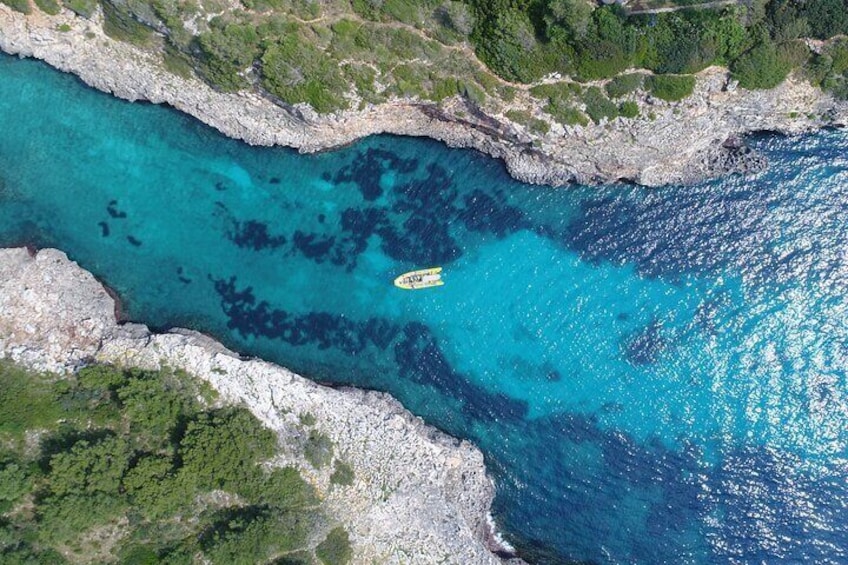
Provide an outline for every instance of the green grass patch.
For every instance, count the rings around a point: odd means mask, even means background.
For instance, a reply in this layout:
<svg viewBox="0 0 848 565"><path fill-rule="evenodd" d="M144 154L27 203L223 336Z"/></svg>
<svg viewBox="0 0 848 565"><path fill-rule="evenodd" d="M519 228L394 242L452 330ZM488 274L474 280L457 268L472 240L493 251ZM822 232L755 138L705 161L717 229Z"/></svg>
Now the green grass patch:
<svg viewBox="0 0 848 565"><path fill-rule="evenodd" d="M0 361L0 434L9 435L15 440L21 440L25 431L29 429L54 429L63 414L59 400L59 395L52 377L33 373L22 370L5 361Z"/></svg>
<svg viewBox="0 0 848 565"><path fill-rule="evenodd" d="M691 95L694 89L695 83L695 77L690 75L654 75L646 78L646 86L650 93L657 98L667 101L679 101Z"/></svg>

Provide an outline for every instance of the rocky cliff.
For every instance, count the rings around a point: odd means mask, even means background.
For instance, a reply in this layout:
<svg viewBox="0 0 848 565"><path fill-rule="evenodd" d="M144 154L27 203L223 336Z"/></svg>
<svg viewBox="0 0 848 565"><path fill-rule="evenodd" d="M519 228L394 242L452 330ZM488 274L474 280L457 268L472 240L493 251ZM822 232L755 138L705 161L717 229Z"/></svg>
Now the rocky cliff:
<svg viewBox="0 0 848 565"><path fill-rule="evenodd" d="M305 153L340 146L368 135L382 133L431 137L456 147L470 147L504 160L511 174L525 182L559 185L572 181L598 183L624 179L652 186L673 183L685 183L734 171L745 171L763 164L739 142L747 133L764 130L792 134L802 133L826 125L845 125L848 120L848 104L837 101L798 78L791 78L771 91L749 91L733 87L725 69L709 68L699 74L694 94L681 102L668 103L643 94L639 102L644 111L642 117L580 126L553 125L549 133L533 132L495 110L480 111L458 96L439 105L408 99L394 99L386 103L328 115L318 115L307 107L289 107L275 102L257 92L220 93L196 78L186 79L165 71L160 54L107 38L98 20L81 19L67 10L54 17L36 11L27 17L0 4L0 49L8 53L40 58L56 68L76 74L87 84L125 99L166 103L197 118L229 136L254 144L291 146Z"/></svg>
<svg viewBox="0 0 848 565"><path fill-rule="evenodd" d="M302 416L309 413L314 421L310 429L329 437L337 457L351 464L356 474L352 486L331 485L331 469L316 469L306 463L301 453L285 453L278 463L297 466L322 494L330 515L341 521L351 534L355 563L424 563L491 564L502 562L490 550L499 548L486 518L494 491L484 467L482 454L471 444L451 438L422 423L387 394L319 386L280 367L257 360L245 360L208 337L180 329L154 335L143 325L117 323L114 301L101 284L61 252L49 249L34 253L22 248L0 250L0 356L39 370L63 373L93 361L153 369L165 366L186 371L209 382L228 401L244 404L266 425L286 439L285 446L304 442Z"/></svg>

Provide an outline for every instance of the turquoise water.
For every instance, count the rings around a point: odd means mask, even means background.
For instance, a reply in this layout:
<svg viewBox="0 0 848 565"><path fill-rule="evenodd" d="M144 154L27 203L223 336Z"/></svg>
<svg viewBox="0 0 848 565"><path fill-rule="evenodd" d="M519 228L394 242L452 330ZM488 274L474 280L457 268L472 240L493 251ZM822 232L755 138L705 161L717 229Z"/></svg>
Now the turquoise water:
<svg viewBox="0 0 848 565"><path fill-rule="evenodd" d="M341 151L306 157L285 149L248 148L166 108L115 101L35 62L0 57L0 245L32 244L60 248L119 292L128 317L157 327L186 326L210 333L241 352L271 359L315 379L389 391L415 413L449 433L471 439L482 448L497 485L495 518L526 559L540 563L579 561L606 563L846 562L848 558L846 443L848 436L846 225L848 221L848 135L834 130L800 139L765 137L753 141L772 161L768 171L751 179L735 177L694 187L647 190L628 186L555 188L526 186L508 178L500 162L423 140L376 136ZM390 284L401 271L442 264L445 287L405 293Z"/></svg>

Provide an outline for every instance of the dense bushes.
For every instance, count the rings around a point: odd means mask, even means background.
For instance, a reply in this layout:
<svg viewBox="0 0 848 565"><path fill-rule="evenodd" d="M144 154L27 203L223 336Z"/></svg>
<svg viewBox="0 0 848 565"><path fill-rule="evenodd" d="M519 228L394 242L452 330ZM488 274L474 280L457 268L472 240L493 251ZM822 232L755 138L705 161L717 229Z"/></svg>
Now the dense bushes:
<svg viewBox="0 0 848 565"><path fill-rule="evenodd" d="M0 503L0 562L63 563L54 550L61 547L76 561L88 559L98 549L83 540L97 538L87 535L123 522L117 558L124 563L174 562L189 563L197 554L214 563L265 562L284 552L297 551L312 553L307 541L318 534L312 530L322 522L313 490L293 468L268 470L261 465L276 453L276 437L243 408L208 408L209 390L185 376L166 372L126 371L100 366L83 369L75 380L51 380L0 363ZM346 532L337 527L315 553L345 557ZM352 483L353 469L336 462L337 484ZM26 446L35 429L42 438L37 450ZM15 510L24 502L27 511Z"/></svg>
<svg viewBox="0 0 848 565"><path fill-rule="evenodd" d="M36 5L44 12L50 15L56 15L61 11L61 7L57 0L35 0Z"/></svg>
<svg viewBox="0 0 848 565"><path fill-rule="evenodd" d="M792 69L803 66L810 54L793 40L810 35L824 39L848 31L848 11L843 0L769 0L753 2L747 7L735 6L717 9L684 10L671 13L629 16L618 6L603 6L588 12L579 0L469 0L476 10L477 23L472 38L479 56L500 75L511 80L532 81L554 71L588 80L612 77L629 68L645 68L660 74L691 74L713 64L729 65L742 86L749 88L771 88L783 80ZM687 90L679 79L654 84L655 95L667 99L679 99L680 93ZM620 97L637 88L634 76L631 84L615 81L608 85L609 96Z"/></svg>
<svg viewBox="0 0 848 565"><path fill-rule="evenodd" d="M342 95L347 89L347 85L336 62L307 43L301 42L296 35L291 35L270 46L262 56L262 83L268 91L289 103L309 103L319 112L324 113L346 108L348 104Z"/></svg>
<svg viewBox="0 0 848 565"><path fill-rule="evenodd" d="M14 10L24 14L31 14L31 8L29 0L0 0L5 4L10 7Z"/></svg>
<svg viewBox="0 0 848 565"><path fill-rule="evenodd" d="M97 0L63 0L64 6L81 16L88 19L92 17L98 5Z"/></svg>
<svg viewBox="0 0 848 565"><path fill-rule="evenodd" d="M110 36L143 43L151 28L167 28L165 62L171 71L189 77L191 66L212 85L227 92L258 85L287 104L308 103L322 114L348 108L351 102L379 103L391 96L415 97L440 102L457 94L480 106L498 99L509 102L516 90L479 67L454 45L469 38L479 58L505 80L529 83L556 72L582 82L612 78L604 87L609 98L620 99L642 87L642 73L627 73L628 69L647 69L658 75L690 75L714 64L728 66L744 88L771 88L795 69L806 66L811 53L796 39L811 36L824 38L848 31L848 13L842 0L759 0L711 9L688 9L665 13L631 14L619 5L601 6L582 0L356 0L321 3L315 0L241 0L250 11L230 10L206 23L202 15L214 11L208 6L171 0L104 1L105 29ZM612 103L593 91L587 98L549 96L544 110L563 124L585 123L582 106L594 121L622 113L621 100ZM844 90L842 74L829 72L827 57L815 57L808 70L818 83L835 93ZM659 98L679 101L691 79L674 78L652 83L651 91ZM98 0L61 0L80 14L91 16ZM196 38L182 24L190 19L201 32ZM327 21L297 21L290 16L307 20L331 14ZM35 0L49 11L54 0ZM0 0L24 7L26 0ZM345 10L353 10L359 17L344 18ZM545 130L545 124L536 120L532 129Z"/></svg>
<svg viewBox="0 0 848 565"><path fill-rule="evenodd" d="M254 26L247 24L227 23L219 19L213 19L210 31L202 34L198 38L198 45L202 54L201 65L204 76L213 84L226 91L235 91L248 85L242 73L253 64L260 52L259 41L259 36Z"/></svg>
<svg viewBox="0 0 848 565"><path fill-rule="evenodd" d="M605 85L605 89L608 95L613 98L619 98L632 93L641 88L644 80L642 75L638 73L631 73L616 76Z"/></svg>
<svg viewBox="0 0 848 565"><path fill-rule="evenodd" d="M337 527L331 531L323 542L316 547L316 555L324 565L343 565L349 562L352 555L348 533L343 529Z"/></svg>
<svg viewBox="0 0 848 565"><path fill-rule="evenodd" d="M646 79L645 84L651 94L660 99L668 101L678 101L689 96L693 91L695 83L694 77L686 75L654 75Z"/></svg>
<svg viewBox="0 0 848 565"><path fill-rule="evenodd" d="M148 42L152 35L152 30L145 25L137 21L129 11L123 6L104 1L101 3L104 16L103 29L106 35L115 39L132 43L142 45Z"/></svg>
<svg viewBox="0 0 848 565"><path fill-rule="evenodd" d="M585 105L587 115L596 123L600 123L603 119L612 120L618 116L618 107L604 95L600 88L593 86L586 89L583 97L583 101Z"/></svg>
<svg viewBox="0 0 848 565"><path fill-rule="evenodd" d="M848 40L841 39L834 42L814 58L809 67L808 74L810 80L835 96L843 100L848 99Z"/></svg>

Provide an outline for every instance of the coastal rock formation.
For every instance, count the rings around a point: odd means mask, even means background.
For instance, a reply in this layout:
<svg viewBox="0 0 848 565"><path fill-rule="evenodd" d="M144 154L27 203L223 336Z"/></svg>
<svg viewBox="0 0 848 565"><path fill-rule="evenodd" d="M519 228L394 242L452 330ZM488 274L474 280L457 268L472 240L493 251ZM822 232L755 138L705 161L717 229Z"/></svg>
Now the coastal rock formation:
<svg viewBox="0 0 848 565"><path fill-rule="evenodd" d="M640 102L647 114L635 119L622 119L585 126L553 126L548 134L533 133L500 113L485 114L458 96L439 106L406 98L330 115L318 115L309 108L284 106L256 92L220 93L198 79L184 79L165 70L159 54L105 37L99 22L80 18L65 10L56 17L37 12L25 17L0 3L0 49L8 53L38 58L61 70L74 73L91 86L124 99L166 103L197 118L229 136L260 145L286 145L307 153L344 145L371 134L385 133L436 138L451 146L473 148L505 161L510 174L525 182L559 185L572 181L592 184L626 179L649 186L691 182L731 172L744 172L762 166L761 159L740 147L738 140L748 133L765 130L794 135L827 125L848 124L848 106L800 79L792 77L776 88L768 91L750 91L735 87L725 69L709 68L699 73L694 94L679 103L669 103L644 95Z"/></svg>
<svg viewBox="0 0 848 565"><path fill-rule="evenodd" d="M79 365L94 361L153 369L165 366L186 371L209 382L225 400L246 405L262 422L286 439L285 446L303 445L310 431L325 435L332 443L334 456L354 468L354 484L347 486L330 483L331 465L317 470L305 462L302 453L283 453L279 465L297 465L323 495L330 516L340 521L351 534L355 563L425 563L492 564L502 562L491 550L499 548L486 516L495 490L485 471L482 454L471 444L451 438L422 423L387 394L320 386L275 365L257 360L244 360L207 336L184 330L155 335L139 324L119 324L115 315L115 302L100 283L59 251L47 249L34 254L23 248L0 250L0 358L8 358L32 368L64 373ZM302 419L307 413L314 422L305 427Z"/></svg>

